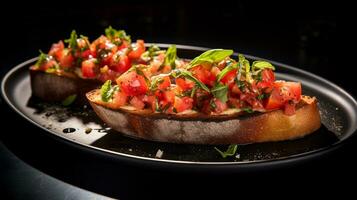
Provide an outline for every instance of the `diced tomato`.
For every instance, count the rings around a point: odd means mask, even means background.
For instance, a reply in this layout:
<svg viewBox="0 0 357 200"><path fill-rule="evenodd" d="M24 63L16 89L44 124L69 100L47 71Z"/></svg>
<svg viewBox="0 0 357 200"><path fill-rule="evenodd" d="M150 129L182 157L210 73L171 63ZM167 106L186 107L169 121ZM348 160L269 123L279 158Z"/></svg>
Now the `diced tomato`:
<svg viewBox="0 0 357 200"><path fill-rule="evenodd" d="M115 71L121 73L123 73L127 71L131 66L131 62L128 57L129 56L123 55L114 55L112 60L111 63L110 68Z"/></svg>
<svg viewBox="0 0 357 200"><path fill-rule="evenodd" d="M266 69L261 72L262 79L261 81L257 83L257 87L260 88L266 88L271 87L275 80L275 76L273 71L270 69Z"/></svg>
<svg viewBox="0 0 357 200"><path fill-rule="evenodd" d="M169 90L167 91L165 91L164 94L164 100L169 103L174 103L175 99L175 93L173 91Z"/></svg>
<svg viewBox="0 0 357 200"><path fill-rule="evenodd" d="M85 49L89 47L89 43L86 39L80 38L78 38L77 41L76 40L79 49Z"/></svg>
<svg viewBox="0 0 357 200"><path fill-rule="evenodd" d="M193 68L193 75L199 80L203 83L210 86L213 86L216 78L216 76L210 72L207 68L202 66L203 65L199 65Z"/></svg>
<svg viewBox="0 0 357 200"><path fill-rule="evenodd" d="M96 60L95 58L91 58L93 59L86 60L82 62L81 67L83 77L90 78L94 78L96 75L95 71L96 63L95 65Z"/></svg>
<svg viewBox="0 0 357 200"><path fill-rule="evenodd" d="M86 50L81 53L81 57L85 59L92 58L96 58L96 52L90 49L88 49Z"/></svg>
<svg viewBox="0 0 357 200"><path fill-rule="evenodd" d="M233 70L229 72L219 81L225 84L228 84L234 82L234 80L236 76L237 70Z"/></svg>
<svg viewBox="0 0 357 200"><path fill-rule="evenodd" d="M175 97L174 107L178 113L183 111L192 109L193 103L193 99L189 97L184 97L180 98L176 96Z"/></svg>
<svg viewBox="0 0 357 200"><path fill-rule="evenodd" d="M242 93L240 96L240 100L243 101L247 102L252 108L258 109L263 108L263 105L261 101L257 99L255 94L253 93Z"/></svg>
<svg viewBox="0 0 357 200"><path fill-rule="evenodd" d="M74 66L73 63L74 62L74 58L70 51L68 49L64 49L63 52L62 57L59 58L59 65L64 68L68 68Z"/></svg>
<svg viewBox="0 0 357 200"><path fill-rule="evenodd" d="M232 107L236 108L240 108L241 106L241 101L239 99L230 97L228 100L228 104Z"/></svg>
<svg viewBox="0 0 357 200"><path fill-rule="evenodd" d="M230 85L230 86L232 93L237 94L241 94L242 92L237 84L233 83L231 84Z"/></svg>
<svg viewBox="0 0 357 200"><path fill-rule="evenodd" d="M158 85L158 89L160 90L163 90L167 88L171 85L171 82L169 76L165 76L163 79L163 82Z"/></svg>
<svg viewBox="0 0 357 200"><path fill-rule="evenodd" d="M273 83L273 88L270 97L266 100L265 104L265 108L268 109L275 109L282 108L288 101L292 101L296 103L300 101L301 97L301 83L295 82L290 82L278 81Z"/></svg>
<svg viewBox="0 0 357 200"><path fill-rule="evenodd" d="M56 64L57 66L57 62L53 59L52 59L50 60L49 60L43 63L40 67L41 70L46 71L46 70L51 68L55 66Z"/></svg>
<svg viewBox="0 0 357 200"><path fill-rule="evenodd" d="M112 61L113 53L111 52L107 52L104 50L100 50L99 57L101 61L101 65L103 66L106 65L110 65L110 64Z"/></svg>
<svg viewBox="0 0 357 200"><path fill-rule="evenodd" d="M48 55L52 56L58 60L58 59L62 57L62 55L64 48L64 42L63 44L62 40L61 40L57 43L52 44L52 46L48 54Z"/></svg>
<svg viewBox="0 0 357 200"><path fill-rule="evenodd" d="M219 113L220 113L226 110L228 107L226 103L224 103L218 99L214 99L215 106L214 111L214 112Z"/></svg>
<svg viewBox="0 0 357 200"><path fill-rule="evenodd" d="M143 102L147 103L151 108L154 113L156 109L156 97L153 95L144 95Z"/></svg>
<svg viewBox="0 0 357 200"><path fill-rule="evenodd" d="M295 114L295 104L293 103L289 103L289 102L285 104L284 108L284 112L285 114L290 116Z"/></svg>
<svg viewBox="0 0 357 200"><path fill-rule="evenodd" d="M165 54L163 53L159 54L157 57L156 55L150 65L151 73L155 74L163 63L165 59L165 55Z"/></svg>
<svg viewBox="0 0 357 200"><path fill-rule="evenodd" d="M130 104L136 108L136 109L140 110L144 108L145 106L144 102L141 100L136 96L135 96L130 100Z"/></svg>
<svg viewBox="0 0 357 200"><path fill-rule="evenodd" d="M118 51L124 49L124 48L128 48L130 44L128 41L124 40L122 40L122 44L118 47Z"/></svg>
<svg viewBox="0 0 357 200"><path fill-rule="evenodd" d="M116 92L114 96L113 103L115 106L116 107L120 107L125 105L127 101L127 97L129 97L124 93L120 91L119 91L117 92Z"/></svg>
<svg viewBox="0 0 357 200"><path fill-rule="evenodd" d="M212 67L211 72L214 76L216 76L222 71L217 67Z"/></svg>
<svg viewBox="0 0 357 200"><path fill-rule="evenodd" d="M116 79L119 75L119 73L114 71L114 70L109 69L108 66L103 66L105 67L100 68L100 73L98 79L102 81L103 82L107 81L105 80L110 80L115 81Z"/></svg>
<svg viewBox="0 0 357 200"><path fill-rule="evenodd" d="M134 59L139 59L142 53L143 54L145 51L145 45L143 40L137 40L136 44L133 44L133 50L129 52L128 57L133 60Z"/></svg>
<svg viewBox="0 0 357 200"><path fill-rule="evenodd" d="M117 80L116 79L118 85L120 85L122 90L127 94L131 96L134 96L144 94L148 91L148 87L146 83L145 79L143 76L139 75L134 71L121 75Z"/></svg>
<svg viewBox="0 0 357 200"><path fill-rule="evenodd" d="M184 91L188 90L193 88L195 84L194 82L183 78L178 78L174 81L176 81L176 85L177 85Z"/></svg>

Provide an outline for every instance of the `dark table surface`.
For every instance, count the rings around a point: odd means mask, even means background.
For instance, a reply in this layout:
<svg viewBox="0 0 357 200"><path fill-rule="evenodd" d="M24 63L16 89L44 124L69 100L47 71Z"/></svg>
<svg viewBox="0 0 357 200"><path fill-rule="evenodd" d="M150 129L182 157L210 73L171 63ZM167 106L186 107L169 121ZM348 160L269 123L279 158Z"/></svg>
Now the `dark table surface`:
<svg viewBox="0 0 357 200"><path fill-rule="evenodd" d="M332 13L333 5L325 5L323 10L317 5L310 5L308 10L303 4L286 3L286 10L270 2L257 5L254 1L244 2L238 1L227 5L206 5L203 10L200 5L190 5L175 3L173 12L171 5L133 4L117 4L111 1L111 6L91 7L71 7L59 8L63 12L56 12L43 5L30 10L24 8L10 7L3 10L17 10L21 15L15 15L13 12L2 14L1 19L5 19L2 24L9 31L1 33L3 38L12 38L3 41L3 45L8 48L2 55L0 72L2 77L11 67L37 55L38 48L47 51L52 43L67 37L68 33L74 28L92 38L97 37L108 24L125 28L135 38L143 38L148 42L187 44L215 48L231 48L237 51L277 61L301 68L328 79L340 86L356 97L357 87L351 87L354 83L353 74L347 72L340 64L336 55L337 41L336 14ZM340 186L345 181L352 178L355 174L354 168L356 137L352 138L333 152L320 158L293 166L242 173L226 173L212 174L205 172L189 172L131 166L85 152L55 140L43 131L27 122L14 112L1 100L2 124L0 135L0 190L6 197L22 199L99 199L109 197L125 199L139 196L150 197L166 197L162 191L170 192L177 197L189 197L193 193L197 195L214 195L231 194L223 191L237 191L252 195L257 192L250 193L249 189L256 188L262 189L273 185L271 181L278 182L279 187L289 188L295 183L302 181L307 189L320 185ZM270 10L270 15L251 15L249 11L253 6L257 14ZM219 27L207 30L213 24L221 24ZM228 184L233 179L235 184ZM134 14L129 10L137 10ZM336 182L330 181L338 178Z"/></svg>

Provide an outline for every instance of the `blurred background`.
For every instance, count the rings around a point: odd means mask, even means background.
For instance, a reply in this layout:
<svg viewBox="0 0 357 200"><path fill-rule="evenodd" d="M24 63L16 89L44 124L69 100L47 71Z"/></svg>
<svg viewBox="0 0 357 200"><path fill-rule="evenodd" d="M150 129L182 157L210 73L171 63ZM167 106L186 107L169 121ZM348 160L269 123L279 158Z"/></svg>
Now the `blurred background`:
<svg viewBox="0 0 357 200"><path fill-rule="evenodd" d="M337 37L337 17L334 2L286 1L282 2L247 0L241 1L211 1L194 3L190 2L167 1L167 3L151 2L115 1L52 2L56 5L51 5L47 3L33 4L31 8L26 6L10 5L2 6L0 14L1 35L0 77L16 65L28 59L38 56L39 48L46 53L54 42L68 38L71 31L75 29L78 33L88 36L90 40L96 39L110 25L117 29L124 29L134 40L143 39L147 42L193 45L214 48L228 48L238 52L252 55L288 64L311 72L330 80L350 92L356 97L357 93L356 87L352 87L353 82L352 74L348 74L337 65L338 56ZM48 139L37 135L37 140L42 142L41 147L34 147L25 140L18 141L16 137L3 133L12 129L2 129L0 139L22 159L39 169L55 177L70 183L116 197L121 197L120 190L101 178L101 172L107 177L112 175L104 171L93 173L91 171L102 170L102 166L91 165L82 170L79 162L90 163L96 158L76 153L60 144L52 144ZM298 177L300 173L312 178L330 177L338 177L343 170L345 166L351 166L351 159L356 139L322 162L300 167L291 171L286 168L285 173L279 171L272 175L264 174L270 178L277 175ZM6 112L10 117L6 119L11 123L13 119L22 124L19 128L25 131L32 126L7 108ZM59 150L50 152L58 157L50 156L44 160L45 155L39 158L34 155L41 154L46 147ZM45 160L50 159L53 163L57 159L66 162L55 168ZM90 184L89 174L101 182ZM71 167L82 174L73 174ZM13 181L15 187L22 181ZM105 160L104 168L110 166ZM1 101L1 111L5 110ZM253 180L248 176L244 180ZM121 187L125 188L125 184L121 183ZM128 188L134 192L136 188ZM118 179L123 178L118 174ZM226 181L222 178L218 181Z"/></svg>
<svg viewBox="0 0 357 200"><path fill-rule="evenodd" d="M341 70L336 70L337 28L336 29L337 18L333 3L323 2L325 3L302 1L287 2L261 1L246 1L188 3L184 1L172 1L165 3L155 3L147 1L143 3L128 1L103 1L96 3L82 2L51 5L43 3L31 8L16 6L2 9L1 20L3 38L2 43L6 48L0 62L2 72L27 59L38 55L38 50L48 51L52 43L68 38L71 31L75 29L78 33L88 36L92 40L104 33L104 29L110 25L118 29L123 29L135 39L143 39L147 42L184 44L202 46L212 48L229 48L241 53L249 54L286 63L312 72L329 79L342 74ZM345 79L336 79L337 83L348 89L348 84L344 85Z"/></svg>

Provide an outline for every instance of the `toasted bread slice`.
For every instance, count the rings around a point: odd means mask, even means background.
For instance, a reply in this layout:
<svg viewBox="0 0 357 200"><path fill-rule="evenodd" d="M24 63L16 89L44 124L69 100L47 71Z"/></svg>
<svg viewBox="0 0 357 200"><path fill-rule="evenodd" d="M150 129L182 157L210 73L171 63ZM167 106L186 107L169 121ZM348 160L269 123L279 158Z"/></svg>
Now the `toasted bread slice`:
<svg viewBox="0 0 357 200"><path fill-rule="evenodd" d="M32 95L46 101L61 101L71 95L76 94L80 102L88 102L85 98L85 93L98 87L102 84L98 81L89 79L82 79L72 74L67 73L57 74L47 73L42 71L30 69L30 74Z"/></svg>
<svg viewBox="0 0 357 200"><path fill-rule="evenodd" d="M129 136L149 140L174 143L205 144L242 144L263 142L289 140L302 137L315 131L320 127L321 121L316 98L312 98L304 95L297 107L296 113L291 116L285 115L282 110L278 110L262 113L243 115L239 112L228 112L218 115L205 115L193 112L188 112L177 114L170 114L154 113L149 110L136 110L132 107L126 106L118 108L110 108L110 104L101 101L100 90L94 90L87 93L87 97L94 110L103 121L115 130Z"/></svg>

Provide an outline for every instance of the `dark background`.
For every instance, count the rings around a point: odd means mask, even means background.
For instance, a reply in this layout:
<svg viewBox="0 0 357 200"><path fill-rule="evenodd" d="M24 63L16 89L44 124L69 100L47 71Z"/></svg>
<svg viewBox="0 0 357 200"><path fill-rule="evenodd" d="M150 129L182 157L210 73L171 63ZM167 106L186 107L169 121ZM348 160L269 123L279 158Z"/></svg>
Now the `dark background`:
<svg viewBox="0 0 357 200"><path fill-rule="evenodd" d="M147 42L185 44L215 48L229 48L239 52L277 61L309 71L332 81L357 97L356 87L351 87L354 81L351 74L346 73L342 66L338 66L337 26L337 14L334 3L298 1L275 2L267 1L202 2L194 4L185 2L155 3L134 3L113 1L89 2L76 3L64 2L53 5L43 3L32 7L11 5L2 7L1 18L1 48L0 70L2 76L12 67L28 59L38 55L38 50L48 51L52 43L68 38L73 29L93 40L103 33L108 24L119 29L124 29L134 40L142 38ZM160 173L143 170L139 173L134 171L134 176L129 173L124 176L118 172L111 175L110 169L117 167L113 162L79 152L62 144L57 143L46 137L10 110L1 101L1 112L10 116L5 119L6 126L0 132L0 139L17 156L34 167L50 175L78 186L108 195L123 197L130 191L135 191L137 184L141 185L140 189L147 188L153 189L163 177L169 174L164 180L176 186L178 181L189 177L169 172L160 177ZM227 181L239 179L258 187L256 180L268 186L271 180L292 182L304 180L305 184L318 185L319 181L326 184L332 178L340 178L352 172L354 147L357 143L355 137L332 154L319 160L299 166L292 166L277 170L246 175L201 175L186 183L192 191L217 192L238 187L248 188L246 184L227 185ZM15 132L23 132L27 130L34 132L20 138L16 137ZM143 176L149 180L144 181L146 187L132 179L142 180ZM216 183L207 185L206 179ZM112 183L113 177L117 178L117 182ZM125 180L130 179L131 187ZM16 121L18 127L11 126Z"/></svg>

